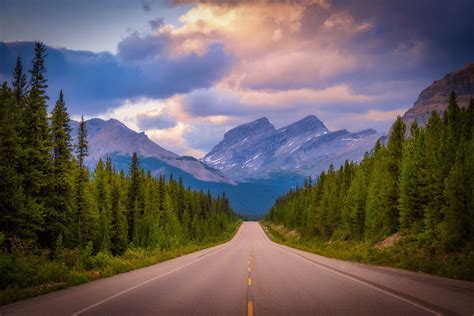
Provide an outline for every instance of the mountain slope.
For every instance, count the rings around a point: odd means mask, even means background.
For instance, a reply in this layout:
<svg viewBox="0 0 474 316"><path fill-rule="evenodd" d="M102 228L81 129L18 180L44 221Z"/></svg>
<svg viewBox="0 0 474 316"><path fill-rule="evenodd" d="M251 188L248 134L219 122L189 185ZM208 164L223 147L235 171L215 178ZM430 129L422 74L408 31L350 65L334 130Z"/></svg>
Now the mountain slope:
<svg viewBox="0 0 474 316"><path fill-rule="evenodd" d="M86 160L87 165L92 169L99 159L109 157L113 160L117 157L130 157L135 151L141 158L151 158L159 162L161 173L168 174L177 169L192 175L195 178L202 181L233 184L234 182L224 176L221 172L206 165L194 158L185 156L181 157L174 153L163 148L149 139L143 132L138 133L130 129L118 120L112 119L106 121L98 118L94 118L86 121L88 133L89 149L89 155ZM72 135L75 140L77 135L78 122L73 121L71 125L73 129Z"/></svg>
<svg viewBox="0 0 474 316"><path fill-rule="evenodd" d="M435 81L428 87L422 91L411 109L408 110L403 116L403 121L408 125L408 130L415 118L421 126L425 125L429 117L433 111L443 114L447 107L449 96L453 90L457 97L458 104L462 107L467 107L471 97L474 97L474 63L472 63L452 73L446 74L443 79Z"/></svg>
<svg viewBox="0 0 474 316"><path fill-rule="evenodd" d="M370 150L381 135L374 130L367 130L356 133L352 133L345 130L330 132L316 116L309 116L299 121L277 130L265 117L237 127L224 134L224 139L203 158L204 162L212 167L220 170L228 176L238 181L247 181L253 179L271 178L279 174L293 174L317 176L322 171L328 168L331 162L336 166L343 164L345 160L360 160L366 151Z"/></svg>

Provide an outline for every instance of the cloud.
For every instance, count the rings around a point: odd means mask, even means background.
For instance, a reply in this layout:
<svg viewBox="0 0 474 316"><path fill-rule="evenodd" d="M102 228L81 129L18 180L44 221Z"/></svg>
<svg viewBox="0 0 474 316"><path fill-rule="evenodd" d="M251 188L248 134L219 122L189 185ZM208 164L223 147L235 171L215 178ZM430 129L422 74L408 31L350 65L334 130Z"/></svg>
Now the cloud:
<svg viewBox="0 0 474 316"><path fill-rule="evenodd" d="M142 36L137 32L133 32L119 43L117 48L118 52L118 57L121 61L125 62L129 62L138 61L142 62L146 60L163 56L164 53L166 53L166 48L169 43L169 39L165 37L159 37L148 35Z"/></svg>
<svg viewBox="0 0 474 316"><path fill-rule="evenodd" d="M142 0L142 7L144 11L148 12L152 10L151 5L151 1L149 0Z"/></svg>
<svg viewBox="0 0 474 316"><path fill-rule="evenodd" d="M354 93L348 86L342 85L338 85L322 89L263 90L218 88L200 89L177 97L182 108L185 111L190 115L196 117L231 116L243 117L264 116L270 111L285 113L285 115L298 109L302 110L306 110L310 109L315 112L321 111L327 109L343 111L351 111L354 107L358 109L362 109L373 102L374 97L369 95L359 95Z"/></svg>
<svg viewBox="0 0 474 316"><path fill-rule="evenodd" d="M160 129L167 129L175 127L178 123L166 114L156 113L150 112L152 113L145 113L137 115L137 122L138 126L141 130Z"/></svg>
<svg viewBox="0 0 474 316"><path fill-rule="evenodd" d="M157 30L163 26L164 26L164 19L162 18L156 18L158 19L151 20L147 23L149 24L151 29L153 30Z"/></svg>
<svg viewBox="0 0 474 316"><path fill-rule="evenodd" d="M51 97L61 88L65 89L66 100L73 113L116 117L137 130L146 130L153 140L179 153L200 153L210 150L226 130L265 115L277 126L282 126L314 113L331 128L357 130L371 127L386 131L397 114L402 114L415 100L421 90L444 74L472 61L474 54L474 33L466 31L474 28L474 23L470 15L474 10L474 2L457 0L453 3L437 0L429 4L419 1L340 1L320 0L198 1L177 0L169 2L180 12L179 22L173 25L158 17L145 24L146 30L131 31L117 44L117 54L73 51L61 48L50 48L47 63ZM23 43L0 44L0 78L11 78L16 53L20 52L27 63L32 57L32 45ZM141 3L151 9L152 0Z"/></svg>
<svg viewBox="0 0 474 316"><path fill-rule="evenodd" d="M48 93L54 99L60 89L64 90L66 101L72 113L97 114L103 112L107 109L116 107L126 100L135 99L143 97L154 98L167 98L177 93L185 93L196 89L210 87L227 74L233 61L232 57L224 51L223 47L217 43L210 45L206 53L201 55L193 53L177 56L170 55L165 48L167 41L160 42L146 36L142 37L136 33L132 33L119 44L119 54L115 56L107 52L101 53L95 53L84 51L74 51L63 48L48 47L46 61L47 75L49 87ZM17 54L22 57L25 69L29 69L29 62L32 58L33 42L20 42L6 43L0 42L0 76L10 80Z"/></svg>

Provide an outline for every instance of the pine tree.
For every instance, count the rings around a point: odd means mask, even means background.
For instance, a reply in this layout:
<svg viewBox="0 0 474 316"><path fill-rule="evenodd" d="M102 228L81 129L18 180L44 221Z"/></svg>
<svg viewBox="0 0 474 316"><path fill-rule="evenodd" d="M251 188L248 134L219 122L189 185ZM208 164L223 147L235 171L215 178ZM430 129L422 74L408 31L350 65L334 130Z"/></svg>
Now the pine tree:
<svg viewBox="0 0 474 316"><path fill-rule="evenodd" d="M111 206L112 210L111 229L111 250L114 255L119 255L124 253L127 248L128 242L128 225L125 213L126 209L125 207L126 193L126 179L122 170L119 176L115 175L112 177L111 188L112 186L111 197L112 201ZM109 159L107 165L111 164Z"/></svg>
<svg viewBox="0 0 474 316"><path fill-rule="evenodd" d="M399 217L397 204L399 183L403 151L403 145L405 138L405 125L400 116L398 116L394 124L393 124L387 146L388 156L388 169L390 177L390 188L388 188L387 197L388 198L389 210L387 228L390 233L394 232L398 229L399 223Z"/></svg>
<svg viewBox="0 0 474 316"><path fill-rule="evenodd" d="M434 240L437 236L437 228L443 217L441 211L444 203L443 190L444 192L443 160L443 153L442 142L444 138L443 133L444 127L440 117L436 112L433 112L426 126L425 141L423 159L423 170L421 170L422 192L422 200L426 202L423 207L425 232L424 233L427 240Z"/></svg>
<svg viewBox="0 0 474 316"><path fill-rule="evenodd" d="M89 171L85 165L85 158L87 157L88 153L87 126L82 115L79 126L78 133L78 138L76 146L76 158L78 166L76 175L75 176L75 210L76 208L74 223L74 245L84 246L87 242L95 239L96 225L97 218L94 215L93 207L94 202L89 181Z"/></svg>
<svg viewBox="0 0 474 316"><path fill-rule="evenodd" d="M25 75L23 71L23 68L20 56L17 56L17 59L13 77L13 83L12 81L13 90L15 101L17 112L23 110L24 106L25 98L27 94L27 80Z"/></svg>
<svg viewBox="0 0 474 316"><path fill-rule="evenodd" d="M94 172L95 197L99 218L99 229L96 241L96 248L106 252L110 250L111 244L111 219L112 215L111 194L110 182L109 178L111 176L106 169L102 159L99 159Z"/></svg>
<svg viewBox="0 0 474 316"><path fill-rule="evenodd" d="M471 175L467 174L467 169L465 163L465 159L467 155L466 148L469 148L462 137L456 154L456 159L455 163L451 169L449 174L445 181L444 197L446 204L443 210L444 220L441 224L441 239L446 250L460 250L465 241L469 236L469 220L468 215L473 212L468 209L470 192L471 187L469 183Z"/></svg>
<svg viewBox="0 0 474 316"><path fill-rule="evenodd" d="M88 156L88 133L86 123L83 116L81 116L81 120L79 125L78 134L78 141L76 147L76 156L79 166L80 169L84 170L85 168L84 161L87 156Z"/></svg>
<svg viewBox="0 0 474 316"><path fill-rule="evenodd" d="M61 91L58 99L52 113L51 122L51 129L53 149L53 157L52 176L50 180L52 183L52 194L51 198L48 202L49 207L45 219L47 223L45 234L45 242L48 247L53 247L60 235L64 235L64 230L66 229L68 218L71 212L71 207L72 189L70 179L69 180L72 161L71 148L71 133L70 120L64 99L63 91Z"/></svg>
<svg viewBox="0 0 474 316"><path fill-rule="evenodd" d="M375 148L373 159L373 167L372 178L368 186L366 207L365 214L365 238L369 240L378 239L393 233L392 220L393 207L397 207L397 203L393 204L392 199L394 191L393 184L393 175L390 171L389 162L390 157L386 148L378 144Z"/></svg>
<svg viewBox="0 0 474 316"><path fill-rule="evenodd" d="M144 211L143 207L142 192L142 179L139 159L136 153L133 153L132 158L129 169L129 174L130 182L128 190L127 205L128 234L130 240L134 240L136 224L136 219L143 216Z"/></svg>
<svg viewBox="0 0 474 316"><path fill-rule="evenodd" d="M443 175L444 177L448 176L451 166L455 163L456 157L456 153L458 145L461 135L462 128L461 119L461 111L457 103L456 93L452 92L449 98L448 106L444 116L445 131L443 134L442 150L443 162Z"/></svg>
<svg viewBox="0 0 474 316"><path fill-rule="evenodd" d="M50 177L52 169L51 162L51 137L47 114L47 102L48 98L46 95L47 81L44 75L46 71L45 66L46 48L41 42L35 42L35 52L32 64L29 95L23 113L23 123L21 127L21 136L23 140L23 157L20 168L24 177L23 188L26 198L26 207L31 213L31 223L38 232L43 230L43 217L45 212L44 207L45 203L50 197L52 191L48 180Z"/></svg>
<svg viewBox="0 0 474 316"><path fill-rule="evenodd" d="M405 132L405 125L399 116L392 127L386 150L379 144L374 155L374 170L372 180L369 186L366 208L366 233L367 237L379 238L390 234L397 231L399 225L398 202L398 192L400 173L400 169L402 158L402 151Z"/></svg>
<svg viewBox="0 0 474 316"><path fill-rule="evenodd" d="M345 213L348 218L346 221L348 222L346 230L348 230L351 237L355 239L362 239L364 235L365 212L367 196L367 187L369 183L371 170L370 159L367 154L358 169L357 167L355 173L347 192L344 202Z"/></svg>
<svg viewBox="0 0 474 316"><path fill-rule="evenodd" d="M424 133L419 129L416 120L411 127L411 139L405 140L403 151L403 159L401 167L400 179L399 200L400 221L401 229L405 230L414 229L416 233L420 233L422 229L423 211L424 206L421 189L422 182L421 175L423 158L422 155Z"/></svg>
<svg viewBox="0 0 474 316"><path fill-rule="evenodd" d="M24 204L24 197L22 185L23 179L19 164L22 153L22 149L20 146L20 136L18 133L18 127L21 119L16 108L14 93L10 89L5 82L0 89L0 162L0 202L0 231L4 233L8 239L16 236L21 237L35 235L29 224L31 219Z"/></svg>

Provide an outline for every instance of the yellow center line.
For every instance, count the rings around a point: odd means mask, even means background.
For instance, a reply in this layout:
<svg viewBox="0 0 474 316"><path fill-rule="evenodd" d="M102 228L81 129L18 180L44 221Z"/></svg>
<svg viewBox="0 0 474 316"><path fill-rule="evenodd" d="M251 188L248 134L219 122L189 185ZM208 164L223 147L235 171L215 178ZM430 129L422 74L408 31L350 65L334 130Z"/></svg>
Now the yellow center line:
<svg viewBox="0 0 474 316"><path fill-rule="evenodd" d="M251 278L248 278L248 286L251 286L252 282Z"/></svg>
<svg viewBox="0 0 474 316"><path fill-rule="evenodd" d="M253 304L250 300L247 304L247 316L253 316Z"/></svg>

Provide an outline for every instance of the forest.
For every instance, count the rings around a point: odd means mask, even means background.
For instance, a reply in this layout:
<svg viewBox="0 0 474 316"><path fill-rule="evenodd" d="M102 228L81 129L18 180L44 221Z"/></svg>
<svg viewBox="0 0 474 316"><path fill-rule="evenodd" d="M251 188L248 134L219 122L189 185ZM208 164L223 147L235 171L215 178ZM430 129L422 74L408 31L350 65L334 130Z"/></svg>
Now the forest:
<svg viewBox="0 0 474 316"><path fill-rule="evenodd" d="M347 162L336 171L332 165L327 172L322 172L313 185L309 177L303 187L292 190L278 199L265 219L275 238L294 246L343 259L382 264L439 274L451 277L469 279L474 279L474 102L471 98L468 108L459 108L454 92L450 95L447 109L442 117L434 111L423 129L414 121L408 134L404 123L399 116L392 126L386 146L379 140L372 153L366 153L361 163ZM389 236L394 246L386 247L383 241Z"/></svg>
<svg viewBox="0 0 474 316"><path fill-rule="evenodd" d="M77 142L73 144L69 117L64 94L60 91L51 114L48 116L48 103L45 58L47 54L45 46L37 41L28 81L19 56L16 64L12 83L3 82L0 91L0 196L0 304L140 267L228 240L234 233L240 221L231 208L225 195L214 197L209 193L196 192L184 186L182 179L155 177L140 167L140 158L134 153L128 171L116 170L110 159L99 160L93 171L88 169L84 161L88 154L87 127L83 117L80 123Z"/></svg>

